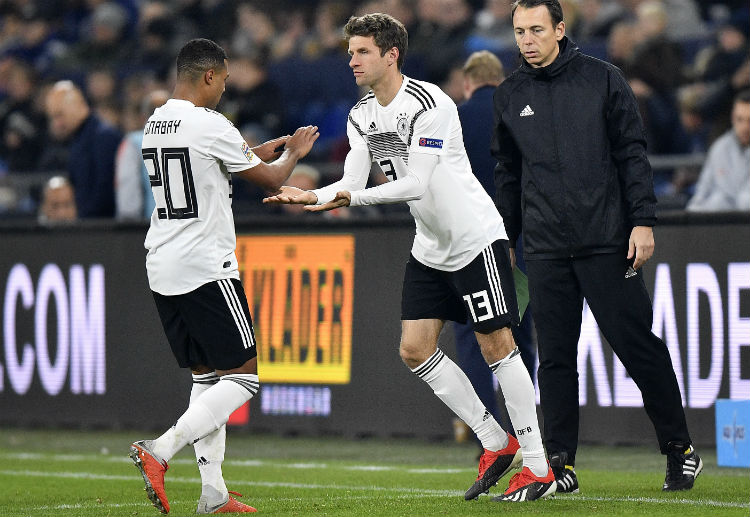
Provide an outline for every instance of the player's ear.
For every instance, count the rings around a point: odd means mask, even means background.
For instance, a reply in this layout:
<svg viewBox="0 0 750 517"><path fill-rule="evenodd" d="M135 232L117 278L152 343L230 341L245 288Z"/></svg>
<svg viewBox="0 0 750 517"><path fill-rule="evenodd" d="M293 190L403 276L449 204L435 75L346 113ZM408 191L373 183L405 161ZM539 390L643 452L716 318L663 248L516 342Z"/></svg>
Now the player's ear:
<svg viewBox="0 0 750 517"><path fill-rule="evenodd" d="M214 69L208 69L204 74L203 78L204 82L208 85L212 84L214 77L215 72Z"/></svg>
<svg viewBox="0 0 750 517"><path fill-rule="evenodd" d="M399 51L397 47L393 47L388 51L389 55L389 66L398 62L399 52Z"/></svg>

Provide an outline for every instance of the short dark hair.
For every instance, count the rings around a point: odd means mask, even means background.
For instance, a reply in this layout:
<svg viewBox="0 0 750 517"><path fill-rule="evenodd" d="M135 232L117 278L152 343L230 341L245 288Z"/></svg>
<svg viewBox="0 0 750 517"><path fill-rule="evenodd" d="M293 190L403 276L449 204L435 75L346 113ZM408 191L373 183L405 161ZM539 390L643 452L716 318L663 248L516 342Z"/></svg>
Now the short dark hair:
<svg viewBox="0 0 750 517"><path fill-rule="evenodd" d="M512 4L511 15L511 22L515 13L515 12L518 7L522 7L526 9L537 7L542 5L546 6L553 22L553 27L556 27L559 23L563 21L563 10L558 0L517 0Z"/></svg>
<svg viewBox="0 0 750 517"><path fill-rule="evenodd" d="M402 23L388 14L380 13L372 13L357 17L353 16L349 19L344 28L344 33L347 40L354 36L374 36L374 42L381 52L381 58L389 50L395 46L399 52L397 63L399 70L402 68L408 47L408 34L406 29Z"/></svg>
<svg viewBox="0 0 750 517"><path fill-rule="evenodd" d="M227 56L223 48L216 43L210 40L202 38L197 38L189 41L183 46L178 55L177 60L177 77L192 80L196 79L210 69L224 69Z"/></svg>
<svg viewBox="0 0 750 517"><path fill-rule="evenodd" d="M734 99L734 104L741 103L750 103L750 88L741 91L737 93Z"/></svg>

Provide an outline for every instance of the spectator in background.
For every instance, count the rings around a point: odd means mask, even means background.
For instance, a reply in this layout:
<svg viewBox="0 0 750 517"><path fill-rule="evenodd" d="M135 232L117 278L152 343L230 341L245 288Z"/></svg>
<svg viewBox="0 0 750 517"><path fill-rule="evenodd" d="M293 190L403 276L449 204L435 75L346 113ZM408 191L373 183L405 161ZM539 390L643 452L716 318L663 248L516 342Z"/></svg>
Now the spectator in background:
<svg viewBox="0 0 750 517"><path fill-rule="evenodd" d="M36 74L33 68L21 61L11 60L4 69L4 73L6 82L5 91L7 95L0 103L0 133L3 137L0 141L0 158L9 172L35 171L37 167L39 150L43 133L44 121L44 116L35 109L33 97L37 83Z"/></svg>
<svg viewBox="0 0 750 517"><path fill-rule="evenodd" d="M168 78L173 62L171 58L173 51L172 41L179 30L175 28L176 23L165 14L164 17L155 17L139 25L139 44L129 62L128 74L136 73L141 77L145 74L150 77L162 81Z"/></svg>
<svg viewBox="0 0 750 517"><path fill-rule="evenodd" d="M301 40L301 55L307 59L315 59L322 56L331 55L338 56L343 48L343 39L341 33L341 28L346 21L349 7L346 3L334 0L326 0L319 3L315 10L312 29Z"/></svg>
<svg viewBox="0 0 750 517"><path fill-rule="evenodd" d="M236 9L236 28L230 37L232 51L239 56L244 55L260 55L269 53L276 59L284 57L295 52L297 42L305 30L304 20L298 12L290 16L290 25L288 33L279 36L272 19L267 13L248 2L239 4Z"/></svg>
<svg viewBox="0 0 750 517"><path fill-rule="evenodd" d="M699 84L690 84L682 87L677 91L677 99L682 127L686 137L686 151L689 153L706 153L708 146L708 138L709 140L708 128L700 108L701 101L705 93L705 89Z"/></svg>
<svg viewBox="0 0 750 517"><path fill-rule="evenodd" d="M126 35L126 30L128 22L128 14L125 8L115 2L109 1L98 4L94 9L89 17L83 24L81 30L81 37L58 62L59 69L66 73L80 74L81 70L102 69L110 67L118 68L125 65L133 51Z"/></svg>
<svg viewBox="0 0 750 517"><path fill-rule="evenodd" d="M693 77L702 91L699 107L700 112L708 126L710 140L716 139L730 127L730 113L732 109L732 100L737 93L750 86L750 65L748 37L750 30L750 20L739 10L718 28L715 41L710 45L699 51L692 68Z"/></svg>
<svg viewBox="0 0 750 517"><path fill-rule="evenodd" d="M669 15L667 20L666 33L670 39L679 40L701 37L706 33L705 26L701 18L699 8L694 0L658 0L658 2ZM630 11L630 15L634 18L638 17L637 13L644 0L619 0L619 3L624 6ZM645 2L649 2L652 0L645 0Z"/></svg>
<svg viewBox="0 0 750 517"><path fill-rule="evenodd" d="M624 71L632 59L633 52L638 42L638 27L633 21L621 21L614 24L607 38L607 53L609 61L614 65Z"/></svg>
<svg viewBox="0 0 750 517"><path fill-rule="evenodd" d="M221 112L237 126L241 128L249 124L258 124L263 127L265 134L278 134L281 130L284 118L284 110L279 90L269 79L265 56L259 51L249 55L239 56L233 59L232 74L232 81L227 86L226 91L221 103ZM264 138L257 143L264 142L268 138Z"/></svg>
<svg viewBox="0 0 750 517"><path fill-rule="evenodd" d="M735 97L732 112L732 128L712 144L697 184L695 193L686 208L691 211L750 210L750 90L744 90Z"/></svg>
<svg viewBox="0 0 750 517"><path fill-rule="evenodd" d="M464 82L463 61L451 66L447 76L444 79L439 85L442 91L452 99L454 103L459 104L465 100L464 93Z"/></svg>
<svg viewBox="0 0 750 517"><path fill-rule="evenodd" d="M463 130L464 144L474 173L487 193L493 197L495 192L494 179L494 170L496 162L489 152L489 144L491 140L493 127L492 100L495 88L505 79L503 65L495 55L485 50L471 54L462 67L463 81L463 96L466 101L458 106L458 112Z"/></svg>
<svg viewBox="0 0 750 517"><path fill-rule="evenodd" d="M73 187L69 181L64 176L54 176L46 182L43 191L39 215L39 223L45 225L68 224L77 221L77 212Z"/></svg>
<svg viewBox="0 0 750 517"><path fill-rule="evenodd" d="M66 163L58 164L67 171L70 180L75 190L77 211L80 218L113 217L115 213L114 184L115 155L122 137L120 131L105 123L91 112L90 108L80 89L70 81L59 81L48 91L46 98L46 109L49 122L49 130L52 138L65 144L68 151Z"/></svg>
<svg viewBox="0 0 750 517"><path fill-rule="evenodd" d="M466 56L464 43L474 27L471 9L465 0L419 0L418 5L421 20L416 33L409 43L409 51L420 61L423 68L424 80L439 84L447 78L454 63L463 62Z"/></svg>
<svg viewBox="0 0 750 517"><path fill-rule="evenodd" d="M515 40L513 36L512 26L510 18L511 4L510 0L486 0L483 9L478 12L474 19L474 28L467 40L467 49L486 49L494 52L498 52L515 47Z"/></svg>
<svg viewBox="0 0 750 517"><path fill-rule="evenodd" d="M651 154L674 154L687 152L686 139L680 122L675 93L677 88L684 82L683 63L680 46L671 39L666 32L668 14L661 2L656 0L647 0L639 5L637 9L636 45L623 70L636 97L646 132L647 148ZM655 177L657 193L666 184L671 181L671 170L665 178Z"/></svg>
<svg viewBox="0 0 750 517"><path fill-rule="evenodd" d="M626 12L622 5L617 2L602 0L581 0L579 12L580 15L576 29L576 38L578 42L583 43L607 38L615 24L624 20L626 16Z"/></svg>
<svg viewBox="0 0 750 517"><path fill-rule="evenodd" d="M660 0L648 0L640 4L637 9L637 32L639 40L633 51L631 62L628 70L630 77L636 77L643 81L652 89L661 94L668 94L673 91L684 82L683 61L680 46L666 32L669 16L668 12Z"/></svg>
<svg viewBox="0 0 750 517"><path fill-rule="evenodd" d="M52 66L62 45L53 29L51 9L46 9L29 2L12 7L6 1L5 6L10 12L3 19L3 25L9 25L9 38L2 45L3 53L30 64L40 73L46 73Z"/></svg>
<svg viewBox="0 0 750 517"><path fill-rule="evenodd" d="M119 146L115 162L116 218L121 219L141 220L150 218L155 204L151 189L149 176L144 163L141 150L144 131L143 126L155 109L163 105L170 97L169 92L165 90L155 90L149 94L140 107L139 111L140 127L126 134Z"/></svg>
<svg viewBox="0 0 750 517"><path fill-rule="evenodd" d="M119 127L121 124L121 111L120 98L118 90L118 81L113 70L104 68L105 69L95 69L88 72L85 78L85 95L91 107L92 111L97 116L105 121L110 125Z"/></svg>

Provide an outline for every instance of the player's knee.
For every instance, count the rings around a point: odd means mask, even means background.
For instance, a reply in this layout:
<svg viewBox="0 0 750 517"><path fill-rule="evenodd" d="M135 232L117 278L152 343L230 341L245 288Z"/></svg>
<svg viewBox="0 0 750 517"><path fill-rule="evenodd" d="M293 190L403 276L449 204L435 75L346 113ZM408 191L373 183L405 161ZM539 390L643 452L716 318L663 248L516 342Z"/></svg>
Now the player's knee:
<svg viewBox="0 0 750 517"><path fill-rule="evenodd" d="M491 364L509 355L516 347L512 334L509 328L505 327L500 329L495 330L487 334L476 332L477 341L480 347L481 352L486 361Z"/></svg>
<svg viewBox="0 0 750 517"><path fill-rule="evenodd" d="M415 368L426 361L435 350L430 351L426 350L422 345L408 342L402 341L400 345L399 352L401 358L405 365L412 369Z"/></svg>

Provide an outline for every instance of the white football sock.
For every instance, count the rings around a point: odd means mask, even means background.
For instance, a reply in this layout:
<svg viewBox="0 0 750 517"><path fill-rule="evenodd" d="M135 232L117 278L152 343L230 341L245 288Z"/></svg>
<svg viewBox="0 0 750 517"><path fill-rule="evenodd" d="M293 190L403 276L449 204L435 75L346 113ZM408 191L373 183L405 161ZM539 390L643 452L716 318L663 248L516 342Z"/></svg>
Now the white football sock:
<svg viewBox="0 0 750 517"><path fill-rule="evenodd" d="M258 376L254 374L228 374L221 377L218 383L210 387L198 396L178 420L175 425L153 442L153 452L167 461L187 444L192 444L226 424L229 416L257 393L259 387Z"/></svg>
<svg viewBox="0 0 750 517"><path fill-rule="evenodd" d="M222 463L224 459L226 432L226 424L194 443L195 454L202 482L202 495L209 497L209 504L223 501L228 493L222 474ZM190 400L191 404L204 392L213 385L219 382L219 378L214 371L208 374L198 375L193 374L193 385Z"/></svg>
<svg viewBox="0 0 750 517"><path fill-rule="evenodd" d="M521 448L523 456L523 466L529 468L534 475L544 477L548 472L548 465L546 460L536 412L535 396L533 384L521 358L519 349L515 348L508 356L490 365L499 382L505 399L507 410Z"/></svg>
<svg viewBox="0 0 750 517"><path fill-rule="evenodd" d="M474 431L484 448L495 451L505 448L508 443L507 434L487 410L477 395L465 373L449 358L439 349L422 364L411 370L429 385L437 396L460 418Z"/></svg>

